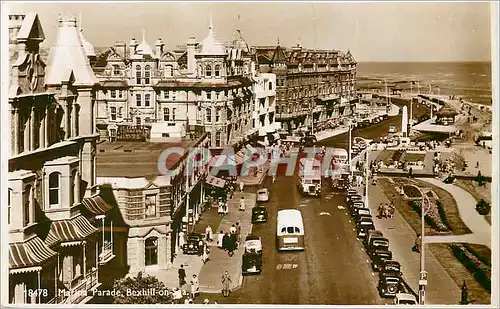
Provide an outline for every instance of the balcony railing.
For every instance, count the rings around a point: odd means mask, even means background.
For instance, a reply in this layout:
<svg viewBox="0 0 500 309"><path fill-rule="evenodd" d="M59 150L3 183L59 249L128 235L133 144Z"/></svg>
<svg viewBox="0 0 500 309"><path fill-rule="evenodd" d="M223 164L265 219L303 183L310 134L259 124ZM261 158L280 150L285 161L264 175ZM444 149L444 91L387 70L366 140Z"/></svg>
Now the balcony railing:
<svg viewBox="0 0 500 309"><path fill-rule="evenodd" d="M94 290L99 286L98 277L98 268L94 268L87 273L84 277L80 278L74 286L69 291L70 295L64 303L77 304L83 301L88 295L93 295L87 292Z"/></svg>
<svg viewBox="0 0 500 309"><path fill-rule="evenodd" d="M99 255L99 265L104 265L115 257L114 253L113 252L113 242L108 242L107 244L106 242L102 248L102 252Z"/></svg>

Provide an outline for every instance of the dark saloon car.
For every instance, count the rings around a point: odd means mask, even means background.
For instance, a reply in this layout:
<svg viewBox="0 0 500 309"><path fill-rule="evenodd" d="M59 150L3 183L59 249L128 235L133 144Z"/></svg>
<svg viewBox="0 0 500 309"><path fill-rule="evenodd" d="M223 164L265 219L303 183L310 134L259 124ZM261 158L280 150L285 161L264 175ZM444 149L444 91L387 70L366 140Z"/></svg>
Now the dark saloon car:
<svg viewBox="0 0 500 309"><path fill-rule="evenodd" d="M356 208L354 209L354 213L353 218L355 222L359 222L361 217L366 216L371 216L370 209L368 208L364 208L364 207L362 208Z"/></svg>
<svg viewBox="0 0 500 309"><path fill-rule="evenodd" d="M363 199L361 195L355 194L357 195L352 195L347 197L347 202L349 208L353 203L358 202L363 202Z"/></svg>
<svg viewBox="0 0 500 309"><path fill-rule="evenodd" d="M397 274L390 272L392 273L381 273L379 277L378 289L380 297L393 297L398 293L401 288L402 282L401 277Z"/></svg>
<svg viewBox="0 0 500 309"><path fill-rule="evenodd" d="M384 249L374 250L372 257L371 255L372 263L372 269L375 271L381 271L382 268L386 261L391 260L392 258L392 252Z"/></svg>
<svg viewBox="0 0 500 309"><path fill-rule="evenodd" d="M385 260L382 264L380 268L381 273L395 273L399 274L400 278L402 276L401 267L400 263L396 261L392 260L388 259L390 260Z"/></svg>
<svg viewBox="0 0 500 309"><path fill-rule="evenodd" d="M389 249L389 240L386 238L378 236L374 237L371 238L366 250L367 248L367 253L371 256L375 254L375 251L380 250L388 251Z"/></svg>
<svg viewBox="0 0 500 309"><path fill-rule="evenodd" d="M242 273L243 275L254 274L260 274L262 271L262 256L259 254L255 252L247 252L243 254L242 259Z"/></svg>
<svg viewBox="0 0 500 309"><path fill-rule="evenodd" d="M357 237L361 238L365 238L369 231L375 229L373 222L371 219L366 221L364 217L363 220L358 222L356 226L357 236ZM370 218L365 218L368 219Z"/></svg>
<svg viewBox="0 0 500 309"><path fill-rule="evenodd" d="M184 254L191 254L202 255L204 247L204 238L202 234L196 233L192 233L187 235L187 240L182 249Z"/></svg>
<svg viewBox="0 0 500 309"><path fill-rule="evenodd" d="M257 206L252 208L252 223L263 223L267 222L268 216L268 212L266 208L262 206Z"/></svg>
<svg viewBox="0 0 500 309"><path fill-rule="evenodd" d="M355 202L353 203L349 203L349 211L351 216L354 216L356 214L357 210L358 209L365 208L365 206L363 202Z"/></svg>

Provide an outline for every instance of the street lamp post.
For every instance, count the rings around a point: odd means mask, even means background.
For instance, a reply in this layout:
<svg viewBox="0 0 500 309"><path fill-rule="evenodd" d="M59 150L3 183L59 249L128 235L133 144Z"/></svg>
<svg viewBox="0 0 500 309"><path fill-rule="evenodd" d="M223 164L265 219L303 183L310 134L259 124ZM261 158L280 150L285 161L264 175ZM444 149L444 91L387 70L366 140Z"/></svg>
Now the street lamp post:
<svg viewBox="0 0 500 309"><path fill-rule="evenodd" d="M420 267L419 290L419 304L424 306L425 302L425 298L427 281L427 273L425 270L425 248L424 244L425 234L425 216L429 210L430 206L430 202L428 200L426 195L422 191L418 186L414 186L420 193L422 197L421 206L421 234L420 257ZM426 211L424 201L426 200L428 207Z"/></svg>
<svg viewBox="0 0 500 309"><path fill-rule="evenodd" d="M369 208L369 195L368 191L369 187L369 165L370 147L366 141L365 139L365 143L367 143L366 153L365 172L365 206L363 207L368 208Z"/></svg>
<svg viewBox="0 0 500 309"><path fill-rule="evenodd" d="M348 152L349 156L349 169L351 177L352 177L353 173L352 164L352 124L350 120L349 122L349 137L348 135L349 141L349 148Z"/></svg>

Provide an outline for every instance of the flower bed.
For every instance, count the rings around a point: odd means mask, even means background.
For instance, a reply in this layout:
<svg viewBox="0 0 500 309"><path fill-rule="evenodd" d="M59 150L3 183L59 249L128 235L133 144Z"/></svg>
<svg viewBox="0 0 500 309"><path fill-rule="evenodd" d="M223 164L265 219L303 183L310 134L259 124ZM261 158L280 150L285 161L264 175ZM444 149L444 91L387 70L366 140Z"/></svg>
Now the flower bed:
<svg viewBox="0 0 500 309"><path fill-rule="evenodd" d="M442 208L442 205L438 205L434 199L430 199L430 207L427 211L427 213L425 216L425 220L430 227L439 232L448 232L449 229L441 217L440 213L444 212L439 208ZM410 203L413 209L421 216L421 200L415 200Z"/></svg>
<svg viewBox="0 0 500 309"><path fill-rule="evenodd" d="M421 198L421 195L419 190L413 186L403 186L404 193L410 198Z"/></svg>
<svg viewBox="0 0 500 309"><path fill-rule="evenodd" d="M484 263L479 257L475 255L473 250L469 250L468 245L458 244L450 244L449 248L465 267L473 274L475 278L483 287L489 291L491 291L491 267Z"/></svg>
<svg viewBox="0 0 500 309"><path fill-rule="evenodd" d="M400 161L401 158L405 151L403 150L397 150L393 153L392 158L392 160L395 161Z"/></svg>

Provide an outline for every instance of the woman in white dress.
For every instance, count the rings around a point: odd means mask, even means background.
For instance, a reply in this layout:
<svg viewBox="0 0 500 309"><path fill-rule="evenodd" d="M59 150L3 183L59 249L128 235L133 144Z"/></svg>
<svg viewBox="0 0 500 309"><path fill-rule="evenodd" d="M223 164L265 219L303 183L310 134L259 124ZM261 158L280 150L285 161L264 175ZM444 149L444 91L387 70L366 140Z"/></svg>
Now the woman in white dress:
<svg viewBox="0 0 500 309"><path fill-rule="evenodd" d="M221 250L223 247L223 242L224 232L221 230L218 235L217 241L217 245Z"/></svg>

